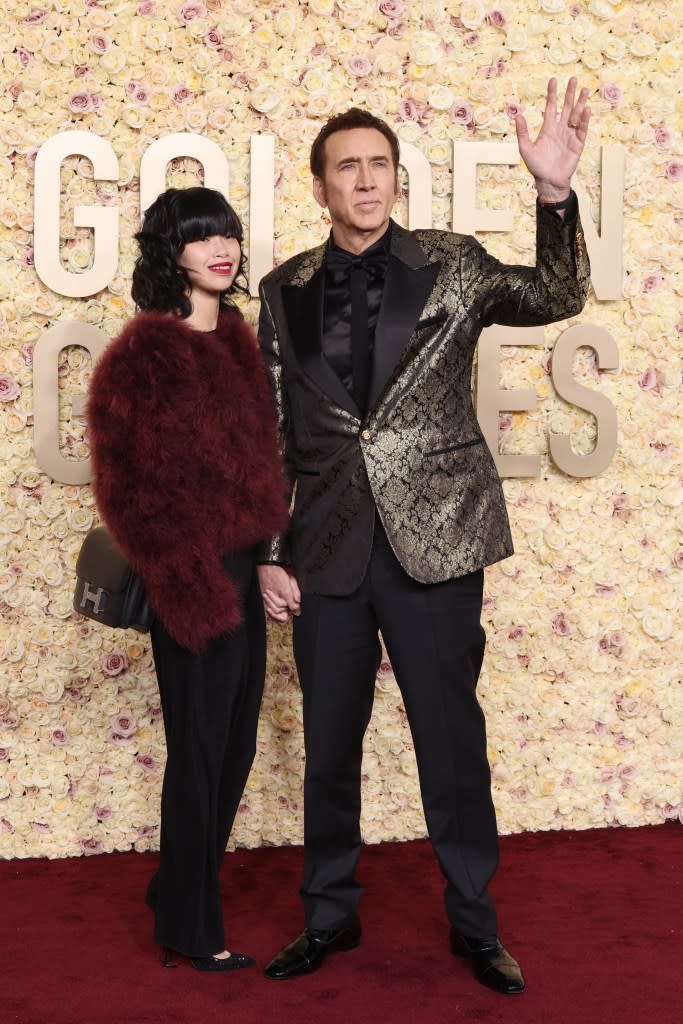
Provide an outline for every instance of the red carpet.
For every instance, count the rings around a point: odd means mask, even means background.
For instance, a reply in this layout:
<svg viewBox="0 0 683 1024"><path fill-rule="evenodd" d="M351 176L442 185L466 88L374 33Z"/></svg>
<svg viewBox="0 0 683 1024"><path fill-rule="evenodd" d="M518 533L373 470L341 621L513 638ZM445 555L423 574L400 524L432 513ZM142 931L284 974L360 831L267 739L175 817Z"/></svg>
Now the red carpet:
<svg viewBox="0 0 683 1024"><path fill-rule="evenodd" d="M680 1023L683 901L681 879L683 832L678 824L646 828L526 834L502 838L501 868L492 888L499 907L502 938L524 967L528 989L522 996L503 997L476 985L466 965L449 954L440 875L426 841L366 847L361 858L363 942L358 950L332 956L318 973L288 982L267 982L260 970L274 952L303 926L297 891L301 852L297 847L240 851L226 856L224 894L230 911L229 942L258 958L259 968L225 975L204 976L183 963L174 971L159 967L151 937L152 918L142 899L157 858L151 854L117 854L58 861L5 861L0 864L3 897L0 932L0 1024L177 1024L271 1024L445 1024L456 1021L498 1024L676 1024Z"/></svg>

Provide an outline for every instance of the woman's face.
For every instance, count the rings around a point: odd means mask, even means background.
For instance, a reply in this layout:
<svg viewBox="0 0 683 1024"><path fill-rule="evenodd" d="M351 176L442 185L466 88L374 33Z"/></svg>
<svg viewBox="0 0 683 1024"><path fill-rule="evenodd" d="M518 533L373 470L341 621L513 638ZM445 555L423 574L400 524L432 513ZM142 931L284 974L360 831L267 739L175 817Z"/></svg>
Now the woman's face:
<svg viewBox="0 0 683 1024"><path fill-rule="evenodd" d="M231 287L238 271L241 253L240 244L236 238L217 235L186 244L179 256L177 262L188 273L192 292L199 291L212 295L219 295Z"/></svg>

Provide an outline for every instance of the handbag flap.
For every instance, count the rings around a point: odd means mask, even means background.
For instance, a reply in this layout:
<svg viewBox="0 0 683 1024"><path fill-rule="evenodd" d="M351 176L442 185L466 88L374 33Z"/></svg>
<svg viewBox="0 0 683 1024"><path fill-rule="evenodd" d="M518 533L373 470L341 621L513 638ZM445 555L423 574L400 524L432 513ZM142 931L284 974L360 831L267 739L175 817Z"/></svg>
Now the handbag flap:
<svg viewBox="0 0 683 1024"><path fill-rule="evenodd" d="M107 530L100 526L94 528L85 538L76 562L76 574L79 579L103 588L112 594L125 592L128 584L131 570L124 556L115 544Z"/></svg>

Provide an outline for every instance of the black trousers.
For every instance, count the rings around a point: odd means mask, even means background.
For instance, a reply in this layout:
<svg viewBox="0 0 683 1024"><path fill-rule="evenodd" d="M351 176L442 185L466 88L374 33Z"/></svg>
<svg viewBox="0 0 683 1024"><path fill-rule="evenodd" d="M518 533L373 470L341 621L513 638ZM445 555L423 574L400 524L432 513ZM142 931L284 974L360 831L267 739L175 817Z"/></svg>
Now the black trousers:
<svg viewBox="0 0 683 1024"><path fill-rule="evenodd" d="M231 828L255 754L257 724L265 673L265 619L255 571L254 551L227 556L222 564L242 593L244 622L232 635L212 640L203 654L196 655L175 643L158 620L150 628L166 736L167 758L162 790L159 870L149 884L147 900L156 913L155 938L161 944L189 956L209 956L224 950L225 943L219 873Z"/></svg>
<svg viewBox="0 0 683 1024"><path fill-rule="evenodd" d="M486 887L498 864L498 844L495 814L491 796L484 717L475 693L484 651L485 636L480 621L483 590L483 570L439 584L423 585L409 578L394 555L383 530L377 526L369 568L359 590L341 598L306 593L302 600L302 613L294 622L294 650L303 693L306 760L304 791L305 841L302 893L308 928L335 931L355 912L361 893L354 874L360 851L360 783L363 737L371 715L376 674L381 655L380 630L402 695L414 743L427 828L446 882L445 898L448 920L465 935L484 938L496 936L496 913Z"/></svg>

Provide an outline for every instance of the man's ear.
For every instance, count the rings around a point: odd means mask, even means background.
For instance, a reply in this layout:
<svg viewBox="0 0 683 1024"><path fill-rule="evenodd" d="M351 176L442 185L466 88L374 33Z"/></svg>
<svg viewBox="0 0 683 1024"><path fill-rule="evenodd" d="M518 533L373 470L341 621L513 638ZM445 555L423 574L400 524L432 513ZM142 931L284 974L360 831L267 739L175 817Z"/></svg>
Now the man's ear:
<svg viewBox="0 0 683 1024"><path fill-rule="evenodd" d="M323 208L327 206L327 200L323 180L319 177L315 176L313 179L312 188L314 197L319 204Z"/></svg>

